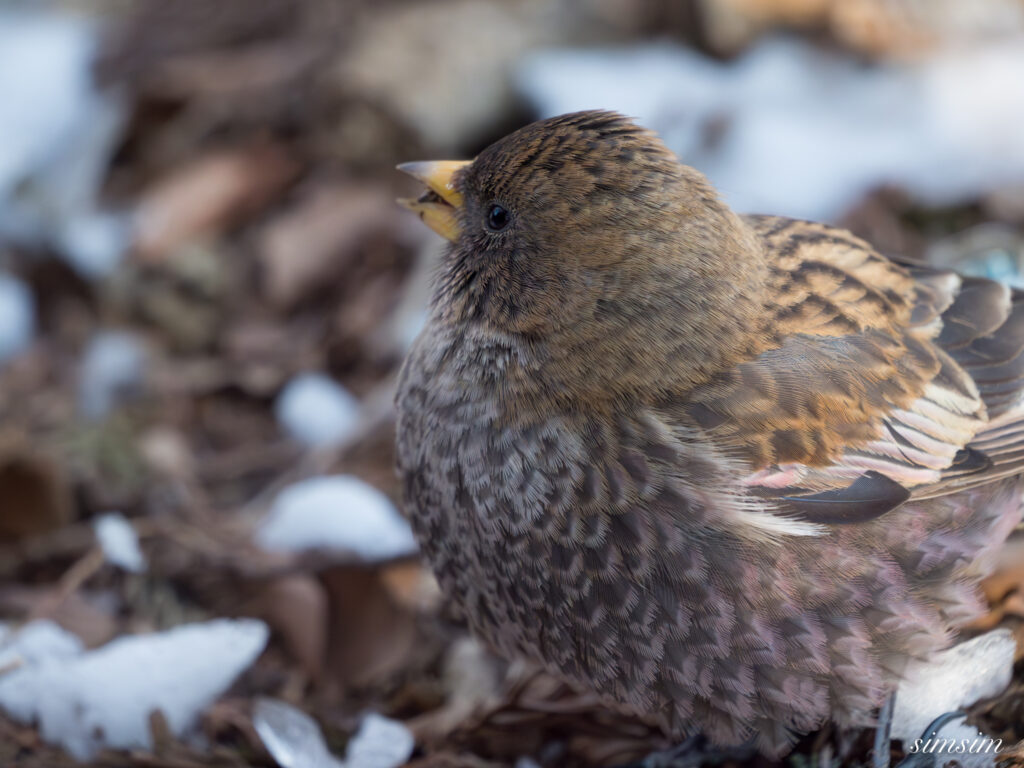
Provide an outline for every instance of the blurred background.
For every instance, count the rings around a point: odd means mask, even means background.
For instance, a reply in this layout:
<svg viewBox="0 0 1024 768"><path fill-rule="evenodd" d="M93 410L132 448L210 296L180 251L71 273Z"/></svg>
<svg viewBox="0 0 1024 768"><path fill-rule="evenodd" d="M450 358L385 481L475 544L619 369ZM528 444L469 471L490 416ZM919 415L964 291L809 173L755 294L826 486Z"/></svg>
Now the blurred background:
<svg viewBox="0 0 1024 768"><path fill-rule="evenodd" d="M498 662L472 641L420 565L399 507L393 464L392 392L398 364L421 326L440 239L392 201L418 191L393 166L408 160L471 157L490 142L534 119L585 108L618 109L659 132L684 161L706 172L735 209L839 222L884 251L1024 284L1024 0L134 0L69 0L0 4L0 766L332 766L589 766L625 763L665 744L657 733L528 670ZM1014 545L987 591L993 609L984 626L1006 625L1024 639L1024 550ZM976 713L989 731L1013 742L1024 737L1024 672L1013 685ZM801 741L797 757L813 765L827 744L834 766L862 764L869 741L833 750L832 734Z"/></svg>

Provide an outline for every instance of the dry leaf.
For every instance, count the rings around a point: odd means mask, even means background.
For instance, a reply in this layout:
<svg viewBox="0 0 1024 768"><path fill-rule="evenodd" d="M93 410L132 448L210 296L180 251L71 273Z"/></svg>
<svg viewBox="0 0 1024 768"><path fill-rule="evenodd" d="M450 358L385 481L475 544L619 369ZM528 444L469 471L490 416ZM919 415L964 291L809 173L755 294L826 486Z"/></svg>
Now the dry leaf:
<svg viewBox="0 0 1024 768"><path fill-rule="evenodd" d="M990 603L996 603L1013 591L1018 591L1024 595L1024 536L1017 535L1008 540L998 552L992 575L983 582L982 586L986 596Z"/></svg>
<svg viewBox="0 0 1024 768"><path fill-rule="evenodd" d="M299 170L298 164L284 148L276 144L264 141L207 154L174 171L143 193L136 212L136 250L142 259L149 262L158 262L190 243L210 238L245 220L277 197L286 185L294 179Z"/></svg>
<svg viewBox="0 0 1024 768"><path fill-rule="evenodd" d="M344 684L366 685L385 678L404 665L413 649L415 638L415 621L411 613L397 605L384 585L376 569L346 566L331 568L321 575L328 592L331 611L330 642L328 652L328 669L333 677Z"/></svg>
<svg viewBox="0 0 1024 768"><path fill-rule="evenodd" d="M72 511L70 492L64 473L54 460L31 449L19 437L0 438L0 498L3 504L3 512L0 516L0 543L9 543L62 528L71 521Z"/></svg>
<svg viewBox="0 0 1024 768"><path fill-rule="evenodd" d="M298 662L309 680L319 679L324 667L328 637L328 595L320 581L311 576L297 574L278 578L268 583L255 599L254 603L245 613L264 619L282 639L287 649Z"/></svg>
<svg viewBox="0 0 1024 768"><path fill-rule="evenodd" d="M311 292L321 288L327 282L339 279L363 239L371 232L392 227L397 211L391 192L380 184L342 184L317 188L310 193L294 208L274 219L262 235L261 259L264 270L264 294L273 304L282 308L290 308Z"/></svg>

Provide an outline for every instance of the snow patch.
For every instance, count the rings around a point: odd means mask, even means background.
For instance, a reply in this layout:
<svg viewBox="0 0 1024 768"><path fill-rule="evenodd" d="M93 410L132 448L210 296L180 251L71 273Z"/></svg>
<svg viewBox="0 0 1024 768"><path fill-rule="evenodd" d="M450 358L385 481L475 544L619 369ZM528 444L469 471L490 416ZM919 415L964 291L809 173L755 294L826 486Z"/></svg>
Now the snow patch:
<svg viewBox="0 0 1024 768"><path fill-rule="evenodd" d="M967 641L935 655L928 661L911 661L897 691L893 717L892 736L906 741L918 739L933 721L941 715L962 710L982 699L999 695L1009 684L1012 676L1016 643L1010 629L998 629Z"/></svg>
<svg viewBox="0 0 1024 768"><path fill-rule="evenodd" d="M7 238L29 245L47 245L57 249L86 276L106 275L121 259L132 235L122 218L98 210L97 197L115 143L125 120L126 107L115 95L98 91L93 78L93 62L99 42L100 27L83 16L24 10L0 10L0 240Z"/></svg>
<svg viewBox="0 0 1024 768"><path fill-rule="evenodd" d="M285 702L269 698L259 698L254 706L253 724L267 750L281 768L340 768L345 765L329 752L320 728L314 719L299 709Z"/></svg>
<svg viewBox="0 0 1024 768"><path fill-rule="evenodd" d="M90 418L99 419L104 417L127 396L138 390L142 385L145 371L146 357L144 346L136 336L127 332L103 331L96 334L90 341L83 355L79 378L79 405L83 413Z"/></svg>
<svg viewBox="0 0 1024 768"><path fill-rule="evenodd" d="M129 572L140 573L146 571L147 563L140 549L137 535L131 524L119 513L108 513L96 518L93 529L105 557L108 562Z"/></svg>
<svg viewBox="0 0 1024 768"><path fill-rule="evenodd" d="M22 353L30 344L35 332L35 300L29 288L21 281L8 275L0 274L0 365Z"/></svg>
<svg viewBox="0 0 1024 768"><path fill-rule="evenodd" d="M305 445L313 447L340 446L344 444L356 434L360 423L360 406L359 401L327 375L319 373L304 373L294 378L284 387L275 404L275 413L283 429L295 440Z"/></svg>
<svg viewBox="0 0 1024 768"><path fill-rule="evenodd" d="M416 552L416 543L408 523L384 494L356 477L350 476L313 477L282 490L274 501L269 515L257 531L257 541L267 551L296 552L315 550L326 551L368 562L375 562L408 555Z"/></svg>
<svg viewBox="0 0 1024 768"><path fill-rule="evenodd" d="M313 718L291 705L275 699L263 698L257 702L253 717L254 725L267 749L281 768L387 768L398 768L409 760L415 745L413 734L401 723L373 713L367 714L362 721L359 729L349 742L345 760L339 760L329 752L319 726Z"/></svg>
<svg viewBox="0 0 1024 768"><path fill-rule="evenodd" d="M358 731L348 744L345 763L352 768L397 768L407 762L413 751L415 744L414 737L407 727L401 723L373 713L365 715Z"/></svg>
<svg viewBox="0 0 1024 768"><path fill-rule="evenodd" d="M178 737L194 725L201 712L220 696L261 653L269 636L267 626L256 620L220 620L181 626L161 633L119 638L96 650L84 652L69 638L33 622L2 643L0 654L13 644L24 665L0 677L0 707L18 723L36 723L44 740L63 747L77 759L87 760L102 748L126 749L151 748L148 718L153 711L161 710L171 731Z"/></svg>
<svg viewBox="0 0 1024 768"><path fill-rule="evenodd" d="M65 659L74 657L83 652L84 646L79 638L50 620L37 620L18 629L12 624L0 623L0 670L35 664L48 659Z"/></svg>

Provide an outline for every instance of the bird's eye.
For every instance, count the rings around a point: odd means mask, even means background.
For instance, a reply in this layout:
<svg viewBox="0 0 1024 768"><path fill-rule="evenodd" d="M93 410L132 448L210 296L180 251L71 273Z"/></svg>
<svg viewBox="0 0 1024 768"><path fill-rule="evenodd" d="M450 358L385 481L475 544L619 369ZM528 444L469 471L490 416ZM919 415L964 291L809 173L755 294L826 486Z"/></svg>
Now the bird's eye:
<svg viewBox="0 0 1024 768"><path fill-rule="evenodd" d="M487 228L492 232L498 232L506 228L509 224L511 220L511 214L507 209L498 204L492 204L487 211L486 222Z"/></svg>

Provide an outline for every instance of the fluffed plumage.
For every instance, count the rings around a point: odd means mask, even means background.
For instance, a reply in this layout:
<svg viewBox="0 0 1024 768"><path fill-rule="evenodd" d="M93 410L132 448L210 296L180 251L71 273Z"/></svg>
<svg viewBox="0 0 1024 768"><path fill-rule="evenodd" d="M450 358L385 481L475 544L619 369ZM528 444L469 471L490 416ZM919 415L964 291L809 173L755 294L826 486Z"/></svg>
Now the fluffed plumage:
<svg viewBox="0 0 1024 768"><path fill-rule="evenodd" d="M473 163L414 168L433 190L410 206L454 241L442 265L428 323L409 354L399 385L398 458L411 522L445 592L464 610L472 628L505 656L523 656L680 736L701 730L716 744L737 744L753 737L765 753L783 753L797 736L833 719L844 725L868 723L911 657L923 657L951 642L951 629L980 611L976 586L989 556L1019 520L1024 452L1024 295L990 281L885 258L846 231L814 223L732 213L701 174L681 164L653 135L612 112L585 112L535 123L490 146Z"/></svg>

